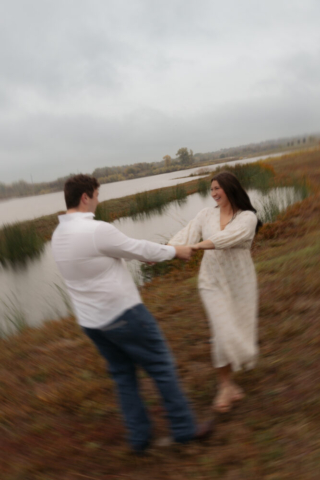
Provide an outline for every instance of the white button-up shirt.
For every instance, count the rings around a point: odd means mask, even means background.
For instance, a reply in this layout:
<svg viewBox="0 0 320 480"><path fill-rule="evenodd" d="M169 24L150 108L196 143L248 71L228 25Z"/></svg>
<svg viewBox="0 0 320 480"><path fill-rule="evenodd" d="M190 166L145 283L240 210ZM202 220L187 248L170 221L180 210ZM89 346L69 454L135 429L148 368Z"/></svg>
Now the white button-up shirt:
<svg viewBox="0 0 320 480"><path fill-rule="evenodd" d="M109 223L94 220L94 213L87 213L77 212L59 216L59 224L54 233L52 239L53 256L64 279L71 298L75 313L80 325L90 328L99 328L107 325L128 309L133 307L141 302L141 297L123 259L137 259L141 261L159 262L172 259L175 255L175 247L162 245L144 240L138 240L127 237Z"/></svg>

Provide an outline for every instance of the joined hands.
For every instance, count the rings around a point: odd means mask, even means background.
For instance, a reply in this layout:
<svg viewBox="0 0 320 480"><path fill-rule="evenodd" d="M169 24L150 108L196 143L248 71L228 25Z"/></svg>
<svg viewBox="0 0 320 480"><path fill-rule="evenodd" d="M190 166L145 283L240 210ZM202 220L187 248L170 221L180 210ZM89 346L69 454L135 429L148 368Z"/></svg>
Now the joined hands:
<svg viewBox="0 0 320 480"><path fill-rule="evenodd" d="M193 245L181 246L174 246L174 247L176 251L176 258L178 258L186 261L190 260L192 256L199 248L197 244Z"/></svg>

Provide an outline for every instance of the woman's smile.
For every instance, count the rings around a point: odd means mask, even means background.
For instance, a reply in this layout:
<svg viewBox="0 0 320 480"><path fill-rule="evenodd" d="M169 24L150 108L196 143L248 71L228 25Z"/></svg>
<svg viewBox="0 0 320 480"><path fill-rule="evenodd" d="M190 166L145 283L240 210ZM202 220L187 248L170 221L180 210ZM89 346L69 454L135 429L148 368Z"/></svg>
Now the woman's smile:
<svg viewBox="0 0 320 480"><path fill-rule="evenodd" d="M229 202L228 198L224 191L216 180L213 180L211 186L211 195L214 200L220 205L221 204L228 204Z"/></svg>

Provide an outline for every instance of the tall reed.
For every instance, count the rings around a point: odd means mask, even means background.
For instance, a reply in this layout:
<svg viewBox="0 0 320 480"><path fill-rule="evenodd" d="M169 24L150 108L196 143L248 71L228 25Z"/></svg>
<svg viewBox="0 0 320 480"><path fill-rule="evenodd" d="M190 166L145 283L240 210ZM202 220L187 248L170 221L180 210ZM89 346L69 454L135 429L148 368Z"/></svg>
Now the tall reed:
<svg viewBox="0 0 320 480"><path fill-rule="evenodd" d="M310 190L303 184L296 183L296 185L294 186L277 187L270 190L254 201L255 206L257 209L258 215L264 224L275 221L280 212L286 210L288 206L301 201L307 197L310 193Z"/></svg>
<svg viewBox="0 0 320 480"><path fill-rule="evenodd" d="M142 192L135 195L134 200L130 206L129 216L135 217L140 215L147 214L152 211L157 211L155 212L161 213L164 209L169 200L168 193L162 190L157 190L149 192L149 191Z"/></svg>
<svg viewBox="0 0 320 480"><path fill-rule="evenodd" d="M7 297L7 301L1 301L5 308L3 315L4 327L0 327L0 337L5 337L11 334L15 333L20 332L27 327L27 323L25 314L16 295L14 293L12 298Z"/></svg>
<svg viewBox="0 0 320 480"><path fill-rule="evenodd" d="M44 247L44 239L38 235L35 228L32 224L21 226L23 225L17 223L10 225L5 225L0 232L0 262L4 265L8 264L15 265L24 263L29 259L39 256Z"/></svg>
<svg viewBox="0 0 320 480"><path fill-rule="evenodd" d="M187 196L187 192L185 186L182 184L177 184L175 188L175 197L178 202L179 203L185 200Z"/></svg>
<svg viewBox="0 0 320 480"><path fill-rule="evenodd" d="M66 308L68 315L72 316L74 313L72 303L68 293L67 292L65 288L64 288L60 285L56 283L54 283L54 289L57 291L61 298Z"/></svg>
<svg viewBox="0 0 320 480"><path fill-rule="evenodd" d="M257 210L258 216L263 223L267 223L275 221L281 210L279 204L275 195L266 194L263 198L260 205Z"/></svg>
<svg viewBox="0 0 320 480"><path fill-rule="evenodd" d="M134 218L144 216L148 216L155 212L159 213L163 213L168 206L169 202L176 201L180 204L184 201L187 196L186 188L182 185L178 185L169 190L165 189L160 189L151 191L147 191L139 193L135 195L133 200L130 205L128 214Z"/></svg>
<svg viewBox="0 0 320 480"><path fill-rule="evenodd" d="M107 204L101 203L100 204L99 203L95 212L95 219L97 220L101 220L106 222L110 222L111 220L111 213L109 209Z"/></svg>
<svg viewBox="0 0 320 480"><path fill-rule="evenodd" d="M248 164L238 164L234 166L225 165L225 166L217 168L214 172L214 175L223 171L228 171L234 174L240 182L244 188L256 188L262 190L270 188L274 185L274 181L275 173L273 167L260 161Z"/></svg>
<svg viewBox="0 0 320 480"><path fill-rule="evenodd" d="M197 190L200 195L204 197L207 196L207 195L210 190L210 180L201 178L202 179L198 179L198 181Z"/></svg>
<svg viewBox="0 0 320 480"><path fill-rule="evenodd" d="M300 200L303 200L310 196L311 191L311 188L308 181L306 177L302 177L299 181L296 177L292 178L292 185L296 192L299 192L300 198L301 196Z"/></svg>

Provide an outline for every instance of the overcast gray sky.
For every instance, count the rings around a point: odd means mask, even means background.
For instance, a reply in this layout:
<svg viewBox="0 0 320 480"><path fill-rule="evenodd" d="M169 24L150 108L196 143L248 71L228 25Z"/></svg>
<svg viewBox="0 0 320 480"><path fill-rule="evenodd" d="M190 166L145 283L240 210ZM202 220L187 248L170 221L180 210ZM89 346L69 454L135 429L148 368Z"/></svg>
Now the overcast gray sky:
<svg viewBox="0 0 320 480"><path fill-rule="evenodd" d="M0 182L10 182L20 179L39 181L51 180L72 172L92 172L94 168L148 161L160 161L166 153L174 157L179 147L189 147L195 152L205 152L242 144L293 135L320 131L320 0L21 0L3 0L0 5Z"/></svg>

